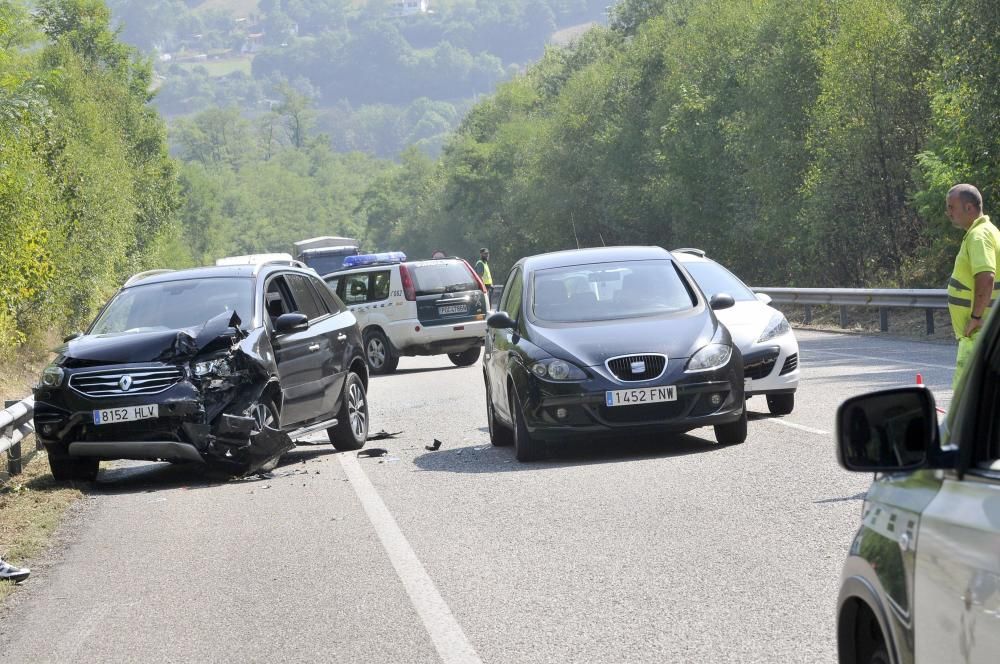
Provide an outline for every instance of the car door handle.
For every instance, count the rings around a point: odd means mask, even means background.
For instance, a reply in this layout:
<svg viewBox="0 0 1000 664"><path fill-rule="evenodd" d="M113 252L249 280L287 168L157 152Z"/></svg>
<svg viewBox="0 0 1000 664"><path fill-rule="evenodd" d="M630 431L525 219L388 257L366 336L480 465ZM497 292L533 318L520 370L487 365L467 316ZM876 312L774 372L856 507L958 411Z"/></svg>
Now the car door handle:
<svg viewBox="0 0 1000 664"><path fill-rule="evenodd" d="M342 333L340 334L338 334L337 339L339 341L344 341L347 339L347 335Z"/></svg>
<svg viewBox="0 0 1000 664"><path fill-rule="evenodd" d="M308 347L309 351L313 352L317 351L321 348L321 344L313 344Z"/></svg>

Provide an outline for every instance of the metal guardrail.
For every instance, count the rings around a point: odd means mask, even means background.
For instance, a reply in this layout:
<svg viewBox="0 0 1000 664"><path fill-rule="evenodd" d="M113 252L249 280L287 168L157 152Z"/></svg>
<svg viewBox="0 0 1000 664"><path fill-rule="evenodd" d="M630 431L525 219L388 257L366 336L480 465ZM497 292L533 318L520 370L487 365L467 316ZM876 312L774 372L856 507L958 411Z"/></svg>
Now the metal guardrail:
<svg viewBox="0 0 1000 664"><path fill-rule="evenodd" d="M767 294L775 304L785 304L802 305L805 309L805 323L810 324L812 317L812 305L827 305L840 306L840 323L843 328L848 327L848 306L878 307L880 315L880 329L884 332L889 330L888 312L892 308L920 308L925 310L926 331L928 335L934 334L934 310L947 309L947 291L943 289L862 289L840 288L787 288L765 287L751 289L756 292Z"/></svg>
<svg viewBox="0 0 1000 664"><path fill-rule="evenodd" d="M22 453L22 443L26 437L34 433L33 418L34 401L32 396L20 401L6 401L4 410L0 411L0 453L8 452L8 466L7 471L11 476L19 474L23 469L23 464L26 459Z"/></svg>

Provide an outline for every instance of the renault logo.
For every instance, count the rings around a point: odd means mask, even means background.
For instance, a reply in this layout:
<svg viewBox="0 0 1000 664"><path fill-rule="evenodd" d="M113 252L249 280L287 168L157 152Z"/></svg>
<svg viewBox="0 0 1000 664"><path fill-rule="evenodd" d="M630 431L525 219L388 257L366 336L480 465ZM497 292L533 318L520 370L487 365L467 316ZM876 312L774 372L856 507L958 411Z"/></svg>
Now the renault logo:
<svg viewBox="0 0 1000 664"><path fill-rule="evenodd" d="M120 378L119 382L119 386L121 391L125 392L129 391L132 385L132 379L130 375L125 375Z"/></svg>
<svg viewBox="0 0 1000 664"><path fill-rule="evenodd" d="M641 360L637 361L633 361L630 365L632 374L643 374L646 370L646 365L644 361Z"/></svg>

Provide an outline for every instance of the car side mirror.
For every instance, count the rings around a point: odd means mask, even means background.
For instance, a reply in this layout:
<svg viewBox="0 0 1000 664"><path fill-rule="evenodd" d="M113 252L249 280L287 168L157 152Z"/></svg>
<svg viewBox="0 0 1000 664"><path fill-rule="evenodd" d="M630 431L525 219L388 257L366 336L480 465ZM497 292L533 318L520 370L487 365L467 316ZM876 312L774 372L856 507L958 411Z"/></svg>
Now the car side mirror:
<svg viewBox="0 0 1000 664"><path fill-rule="evenodd" d="M277 333L282 334L309 329L309 318L304 314L296 312L280 315L275 321L274 326Z"/></svg>
<svg viewBox="0 0 1000 664"><path fill-rule="evenodd" d="M487 326L496 329L516 329L517 324L507 313L501 311L490 315L487 319Z"/></svg>
<svg viewBox="0 0 1000 664"><path fill-rule="evenodd" d="M83 336L83 333L79 331L76 331L68 335L63 338L63 342L66 343L82 336Z"/></svg>
<svg viewBox="0 0 1000 664"><path fill-rule="evenodd" d="M771 304L772 300L771 296L766 293L755 293L756 299L766 305Z"/></svg>
<svg viewBox="0 0 1000 664"><path fill-rule="evenodd" d="M860 472L894 472L915 470L924 466L931 451L939 446L939 428L933 395L924 387L913 386L870 393L846 399L838 408L837 421L838 460L844 469Z"/></svg>
<svg viewBox="0 0 1000 664"><path fill-rule="evenodd" d="M716 311L729 308L735 306L735 300L731 295L724 293L718 293L710 298L710 308Z"/></svg>

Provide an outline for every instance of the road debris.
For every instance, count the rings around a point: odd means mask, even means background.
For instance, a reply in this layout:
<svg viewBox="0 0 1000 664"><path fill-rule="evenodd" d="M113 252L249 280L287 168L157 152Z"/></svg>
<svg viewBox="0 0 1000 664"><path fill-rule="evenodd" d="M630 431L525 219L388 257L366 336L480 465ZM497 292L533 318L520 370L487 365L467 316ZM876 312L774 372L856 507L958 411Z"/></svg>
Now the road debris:
<svg viewBox="0 0 1000 664"><path fill-rule="evenodd" d="M367 437L367 441L376 441L395 438L403 433L402 431L392 433L382 430L374 434L372 434Z"/></svg>
<svg viewBox="0 0 1000 664"><path fill-rule="evenodd" d="M384 456L388 454L388 450L381 448L370 448L359 451L357 454L358 457L380 457Z"/></svg>
<svg viewBox="0 0 1000 664"><path fill-rule="evenodd" d="M429 451L436 451L442 446L442 441L439 440L434 438L433 445L428 445L424 448Z"/></svg>

